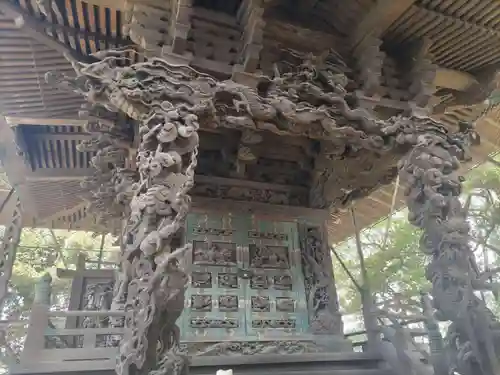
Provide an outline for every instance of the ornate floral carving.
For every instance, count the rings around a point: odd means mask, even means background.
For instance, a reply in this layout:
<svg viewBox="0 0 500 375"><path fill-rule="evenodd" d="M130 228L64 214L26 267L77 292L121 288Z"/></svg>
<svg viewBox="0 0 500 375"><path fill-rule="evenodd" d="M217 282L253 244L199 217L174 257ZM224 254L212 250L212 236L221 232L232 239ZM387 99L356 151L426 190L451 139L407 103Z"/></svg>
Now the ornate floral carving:
<svg viewBox="0 0 500 375"><path fill-rule="evenodd" d="M252 320L252 327L260 329L265 328L295 328L297 322L293 319L278 319L274 320L270 319L254 319L256 320Z"/></svg>
<svg viewBox="0 0 500 375"><path fill-rule="evenodd" d="M253 341L237 342L233 341L229 342L211 343L195 343L186 345L186 349L188 353L194 356L216 356L220 355L237 356L244 355L267 354L299 354L320 352L320 350L313 342L301 341Z"/></svg>
<svg viewBox="0 0 500 375"><path fill-rule="evenodd" d="M249 244L250 258L250 266L253 268L272 268L287 269L290 267L288 255L288 247L286 246L260 245L262 244Z"/></svg>
<svg viewBox="0 0 500 375"><path fill-rule="evenodd" d="M219 273L218 276L218 284L219 288L238 288L238 276L237 274L223 273Z"/></svg>
<svg viewBox="0 0 500 375"><path fill-rule="evenodd" d="M234 231L230 229L226 229L210 228L195 227L192 232L197 235L208 235L220 237L225 236L232 236L234 232Z"/></svg>
<svg viewBox="0 0 500 375"><path fill-rule="evenodd" d="M190 322L191 327L196 328L236 328L240 325L237 319L228 318L220 319L213 319L205 317L199 317L197 318L192 318Z"/></svg>
<svg viewBox="0 0 500 375"><path fill-rule="evenodd" d="M288 192L266 189L260 189L245 187L235 187L205 183L197 183L193 189L193 194L198 196L212 198L229 199L241 201L246 201L268 203L279 205L302 206L307 205L307 193L292 191Z"/></svg>
<svg viewBox="0 0 500 375"><path fill-rule="evenodd" d="M261 239L270 240L283 241L287 241L288 239L288 235L283 233L263 232L262 232L251 230L252 231L248 231L248 237L250 238Z"/></svg>

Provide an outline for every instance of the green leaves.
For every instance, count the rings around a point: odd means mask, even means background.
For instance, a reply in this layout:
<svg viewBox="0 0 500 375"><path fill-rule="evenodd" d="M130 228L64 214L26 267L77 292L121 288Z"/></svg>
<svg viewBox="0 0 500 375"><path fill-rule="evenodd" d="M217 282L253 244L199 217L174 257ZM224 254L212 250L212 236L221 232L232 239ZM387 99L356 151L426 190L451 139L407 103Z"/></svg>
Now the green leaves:
<svg viewBox="0 0 500 375"><path fill-rule="evenodd" d="M386 247L382 248L387 222L384 221L361 232L361 238L371 290L377 302L391 299L396 295L404 303L418 301L420 292L430 289L430 284L425 277L426 257L419 248L420 231L408 223L406 217L406 210L395 214L392 219ZM469 202L469 222L471 226L471 248L476 250L475 254L481 269L491 269L500 265L500 169L490 162L474 169L467 175L462 202ZM361 308L359 294L354 285L340 265L333 259L335 275L340 304L344 314L358 313ZM351 239L341 244L337 245L335 249L359 283L361 282L359 264L356 254L355 240ZM489 305L500 312L500 305L487 294ZM500 89L497 93L500 104Z"/></svg>

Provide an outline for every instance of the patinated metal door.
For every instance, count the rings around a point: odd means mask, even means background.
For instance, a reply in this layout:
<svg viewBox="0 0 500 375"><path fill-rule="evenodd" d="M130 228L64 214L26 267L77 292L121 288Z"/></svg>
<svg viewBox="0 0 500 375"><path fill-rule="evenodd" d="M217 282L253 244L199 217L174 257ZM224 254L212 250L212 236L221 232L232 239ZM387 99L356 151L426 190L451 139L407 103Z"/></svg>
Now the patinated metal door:
<svg viewBox="0 0 500 375"><path fill-rule="evenodd" d="M246 243L243 254L243 262L248 271L249 283L246 292L246 334L258 338L269 338L295 335L305 332L308 324L308 318L305 300L305 294L297 227L297 223L264 220L260 220L254 216L251 220L250 227L246 234Z"/></svg>
<svg viewBox="0 0 500 375"><path fill-rule="evenodd" d="M191 272L191 282L186 293L186 307L181 318L182 331L182 339L186 341L204 341L232 339L256 339L264 337L285 337L306 331L307 315L296 224L284 222L275 222L256 219L252 216L210 215L193 213L188 216L186 232L186 240L193 245L192 253L189 257Z"/></svg>

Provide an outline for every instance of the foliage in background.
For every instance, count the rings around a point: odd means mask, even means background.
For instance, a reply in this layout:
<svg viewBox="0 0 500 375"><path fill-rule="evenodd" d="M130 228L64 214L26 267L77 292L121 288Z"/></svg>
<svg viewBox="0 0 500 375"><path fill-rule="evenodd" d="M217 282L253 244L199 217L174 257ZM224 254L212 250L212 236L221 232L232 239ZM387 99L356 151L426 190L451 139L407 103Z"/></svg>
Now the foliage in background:
<svg viewBox="0 0 500 375"><path fill-rule="evenodd" d="M1 320L21 321L28 319L34 297L35 283L48 271L53 277L52 287L52 309L61 309L66 307L69 299L71 279L59 279L56 275L57 268L76 269L77 262L79 254L84 254L88 260L98 261L100 255L102 235L96 236L89 232L25 228L22 232L20 245L17 250L16 261L14 265L13 274L9 285L7 297L4 301L1 313ZM2 365L7 362L7 354L18 355L22 347L24 334L23 330L14 330L9 330L7 337L0 337L5 343L0 342L0 374ZM117 249L113 247L114 238L108 235L105 239L102 254L102 261L112 261L115 256ZM3 235L3 226L0 230L0 236Z"/></svg>
<svg viewBox="0 0 500 375"><path fill-rule="evenodd" d="M407 213L406 209L393 215L385 247L382 249L387 225L385 220L361 232L361 239L371 290L377 302L398 299L409 305L419 303L420 292L428 291L431 285L425 278L426 257L419 249L420 231L407 222ZM500 167L492 163L486 163L474 169L468 173L462 196L463 202L469 204L469 222L471 226L471 244L481 269L493 269L500 266ZM333 257L335 276L342 313L353 317L346 325L346 330L357 330L362 326L360 313L361 305L359 293L347 273L337 260ZM334 247L356 281L361 282L360 268L354 239L350 239ZM500 313L500 304L490 295L483 296L493 310Z"/></svg>

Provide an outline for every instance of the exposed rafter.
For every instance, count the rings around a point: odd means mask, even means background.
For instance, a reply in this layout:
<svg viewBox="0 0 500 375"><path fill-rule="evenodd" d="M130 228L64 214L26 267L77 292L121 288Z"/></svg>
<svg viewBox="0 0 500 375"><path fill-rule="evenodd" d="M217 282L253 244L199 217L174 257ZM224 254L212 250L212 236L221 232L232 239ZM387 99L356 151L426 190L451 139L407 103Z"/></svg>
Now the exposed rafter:
<svg viewBox="0 0 500 375"><path fill-rule="evenodd" d="M434 81L434 85L437 87L446 88L458 91L466 91L474 85L478 83L477 79L472 75L468 73L450 69L442 68L437 68L436 75Z"/></svg>
<svg viewBox="0 0 500 375"><path fill-rule="evenodd" d="M23 9L7 1L0 1L0 11L9 17L15 20L15 25L24 32L35 40L59 52L72 58L77 61L88 62L92 62L96 60L92 57L79 54L69 46L47 35L46 30L48 25L26 13Z"/></svg>
<svg viewBox="0 0 500 375"><path fill-rule="evenodd" d="M417 1L415 0L378 0L369 12L358 25L351 38L351 44L354 48L368 36L376 38L380 38L389 27L408 9Z"/></svg>

